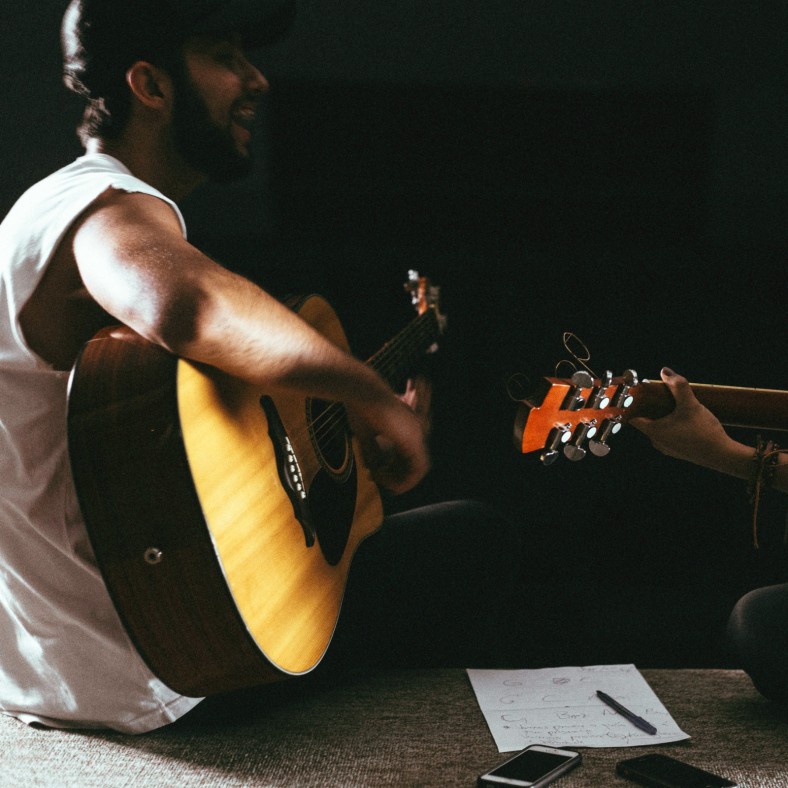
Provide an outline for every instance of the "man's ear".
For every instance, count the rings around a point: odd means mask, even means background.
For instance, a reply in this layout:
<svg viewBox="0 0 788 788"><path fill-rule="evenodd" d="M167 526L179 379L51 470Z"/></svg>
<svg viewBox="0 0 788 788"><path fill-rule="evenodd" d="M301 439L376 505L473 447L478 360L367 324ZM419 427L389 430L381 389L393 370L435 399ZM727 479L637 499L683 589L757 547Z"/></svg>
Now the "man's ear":
<svg viewBox="0 0 788 788"><path fill-rule="evenodd" d="M168 103L172 93L170 76L164 70L146 61L137 61L126 71L126 81L134 96L144 105L153 109L161 109Z"/></svg>

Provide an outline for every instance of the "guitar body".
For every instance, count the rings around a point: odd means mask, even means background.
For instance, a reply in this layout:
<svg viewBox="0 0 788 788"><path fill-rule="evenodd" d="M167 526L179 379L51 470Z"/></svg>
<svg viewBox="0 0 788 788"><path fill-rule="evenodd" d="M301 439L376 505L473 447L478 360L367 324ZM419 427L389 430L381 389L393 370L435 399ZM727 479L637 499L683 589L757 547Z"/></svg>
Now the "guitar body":
<svg viewBox="0 0 788 788"><path fill-rule="evenodd" d="M360 542L378 528L383 517L380 496L346 428L343 410L338 405L296 398L273 398L219 371L180 359L123 327L104 330L85 346L72 375L69 396L69 444L73 473L88 532L109 592L135 645L155 675L180 694L201 696L303 674L314 668L327 650L337 623L352 558ZM313 295L294 305L299 315L337 345L347 349L346 337L332 308Z"/></svg>

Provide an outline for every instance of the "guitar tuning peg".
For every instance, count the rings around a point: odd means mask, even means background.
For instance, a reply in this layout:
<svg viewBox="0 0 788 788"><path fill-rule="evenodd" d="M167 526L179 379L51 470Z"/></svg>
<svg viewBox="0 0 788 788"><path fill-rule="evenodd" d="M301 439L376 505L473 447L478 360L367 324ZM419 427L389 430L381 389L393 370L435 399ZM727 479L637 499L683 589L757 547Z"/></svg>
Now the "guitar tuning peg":
<svg viewBox="0 0 788 788"><path fill-rule="evenodd" d="M593 439L589 440L589 448L595 456L603 457L610 453L610 447L608 443L609 438L619 432L622 426L621 417L617 416L604 421L599 429L598 436Z"/></svg>
<svg viewBox="0 0 788 788"><path fill-rule="evenodd" d="M611 370L606 370L600 381L598 386L594 390L590 398L590 407L599 410L607 408L610 403L610 399L607 394L607 390L611 383L613 376Z"/></svg>
<svg viewBox="0 0 788 788"><path fill-rule="evenodd" d="M418 306L421 295L422 279L417 270L411 269L407 273L407 280L404 284L404 290L411 295L411 301L414 306Z"/></svg>
<svg viewBox="0 0 788 788"><path fill-rule="evenodd" d="M587 440L593 438L597 432L596 419L593 420L580 422L575 429L570 441L565 444L563 451L564 455L571 461L578 461L582 459L586 456L587 452L583 445Z"/></svg>
<svg viewBox="0 0 788 788"><path fill-rule="evenodd" d="M633 370L629 369L624 372L622 377L623 381L617 390L613 402L613 406L617 408L628 408L632 403L634 399L630 392L631 387L638 385L638 374Z"/></svg>
<svg viewBox="0 0 788 788"><path fill-rule="evenodd" d="M593 387L593 378L589 373L583 370L576 370L570 379L573 388L569 391L562 406L566 410L573 411L578 410L583 407L585 403L585 399L582 395L583 389L587 389Z"/></svg>
<svg viewBox="0 0 788 788"><path fill-rule="evenodd" d="M542 453L539 460L545 465L551 465L558 457L558 450L561 445L565 444L571 439L572 435L569 424L557 424L551 431L546 442Z"/></svg>
<svg viewBox="0 0 788 788"><path fill-rule="evenodd" d="M543 465L547 466L552 464L558 457L560 453L556 450L545 450L540 456L540 460Z"/></svg>
<svg viewBox="0 0 788 788"><path fill-rule="evenodd" d="M593 378L586 370L578 370L572 375L571 380L572 384L578 387L585 388L590 387L593 383Z"/></svg>

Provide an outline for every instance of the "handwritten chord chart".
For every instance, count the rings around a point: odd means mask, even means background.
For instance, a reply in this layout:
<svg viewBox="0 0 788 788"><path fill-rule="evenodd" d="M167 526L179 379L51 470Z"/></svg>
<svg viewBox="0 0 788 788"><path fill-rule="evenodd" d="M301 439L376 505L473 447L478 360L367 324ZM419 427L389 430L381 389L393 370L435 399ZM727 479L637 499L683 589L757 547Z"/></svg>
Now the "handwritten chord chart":
<svg viewBox="0 0 788 788"><path fill-rule="evenodd" d="M513 670L484 670L468 669L468 674L481 709L500 752L519 750L534 742L554 746L625 747L672 742L690 738L677 725L670 714L634 665L600 665L595 666ZM599 699L596 690L603 690L633 712L645 718L657 728L657 734L643 732Z"/></svg>

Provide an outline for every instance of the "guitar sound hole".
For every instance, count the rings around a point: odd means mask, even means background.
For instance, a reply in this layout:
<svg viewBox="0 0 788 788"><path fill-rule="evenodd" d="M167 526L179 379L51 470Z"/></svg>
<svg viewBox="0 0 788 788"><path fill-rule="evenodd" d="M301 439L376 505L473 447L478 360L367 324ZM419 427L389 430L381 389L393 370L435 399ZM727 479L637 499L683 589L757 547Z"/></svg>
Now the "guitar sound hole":
<svg viewBox="0 0 788 788"><path fill-rule="evenodd" d="M310 426L310 435L314 449L324 469L339 481L345 481L352 468L352 457L348 424L346 413L343 407L335 403L310 398L307 402L307 419Z"/></svg>

